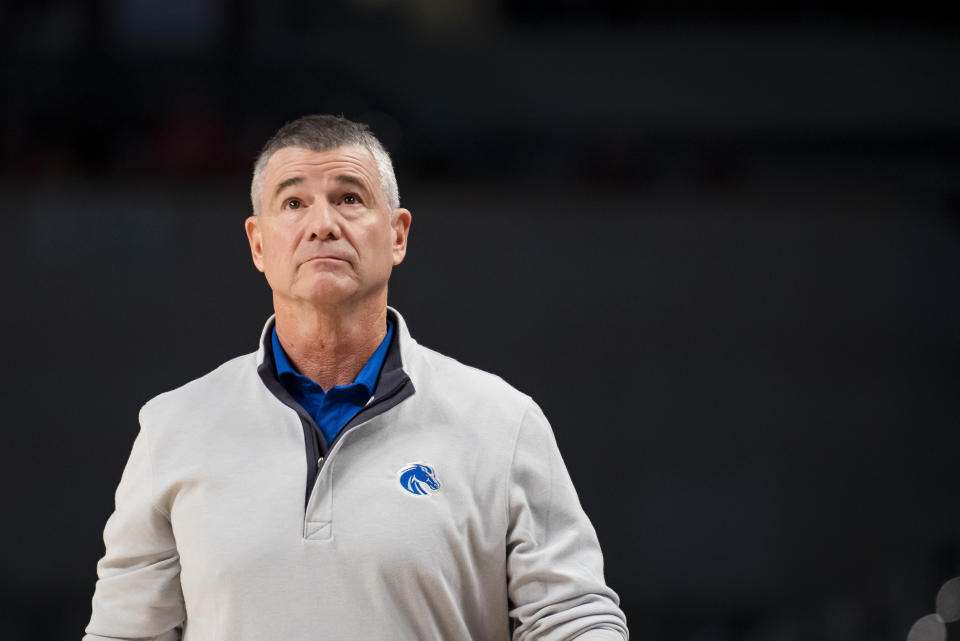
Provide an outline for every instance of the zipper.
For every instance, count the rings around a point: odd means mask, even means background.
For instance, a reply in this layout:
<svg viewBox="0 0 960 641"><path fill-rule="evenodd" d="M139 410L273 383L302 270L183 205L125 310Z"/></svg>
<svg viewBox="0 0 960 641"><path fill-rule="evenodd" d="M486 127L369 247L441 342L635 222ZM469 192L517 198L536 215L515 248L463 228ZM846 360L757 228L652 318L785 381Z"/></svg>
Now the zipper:
<svg viewBox="0 0 960 641"><path fill-rule="evenodd" d="M388 406L381 411L377 412L358 423L351 425L352 419L344 426L329 445L325 456L321 454L317 459L317 469L313 484L304 506L303 521L304 528L310 512L310 502L313 498L319 484L323 467L332 455L342 437L348 432L362 427L393 407ZM379 397L376 404L386 403L403 391L412 389L412 385L407 378L400 385ZM373 395L361 412L365 411L373 407L373 399L377 397ZM318 445L316 438L313 442Z"/></svg>
<svg viewBox="0 0 960 641"><path fill-rule="evenodd" d="M326 460L330 457L337 442L347 431L365 424L413 394L415 390L409 378L403 370L399 354L398 335L395 330L390 348L386 356L382 367L391 367L381 371L376 389L359 413L344 425L331 443L327 444L321 432L308 412L297 403L276 377L272 352L267 342L263 344L263 361L257 366L257 372L265 386L279 401L297 414L304 432L309 481L314 461L316 462L316 469L312 484L306 490L303 516L305 522L309 512L309 505L319 481L319 477ZM359 422L354 422L365 413L369 414ZM372 408L385 404L379 411Z"/></svg>
<svg viewBox="0 0 960 641"><path fill-rule="evenodd" d="M321 455L317 460L317 470L313 485L305 507L305 517L309 507L309 503L319 482L321 472L325 462L329 459L333 452L337 443L342 435L348 430L342 428L328 448L326 456ZM352 426L348 429L352 430L364 426L377 416L373 416L362 422Z"/></svg>
<svg viewBox="0 0 960 641"><path fill-rule="evenodd" d="M351 425L352 419L345 425L335 437L328 447L326 456L320 456L317 461L317 472L315 478L305 505L305 518L310 499L318 482L323 465L332 453L337 442L349 431L362 426L366 424L374 418L380 415L380 412L367 418L361 422ZM397 387L386 394L378 398L374 393L361 410L361 412L365 411L373 406L375 399L378 404L389 400L409 385L409 378ZM384 410L385 411L393 408L389 407Z"/></svg>
<svg viewBox="0 0 960 641"><path fill-rule="evenodd" d="M306 529L306 523L310 513L310 503L317 491L323 467L326 462L331 456L335 448L335 444L339 441L341 435L346 431L342 429L328 449L326 456L320 455L317 460L317 468L316 475L305 505L303 515L302 527ZM351 426L350 430L362 427L371 421L376 416L373 416L362 422L355 425Z"/></svg>

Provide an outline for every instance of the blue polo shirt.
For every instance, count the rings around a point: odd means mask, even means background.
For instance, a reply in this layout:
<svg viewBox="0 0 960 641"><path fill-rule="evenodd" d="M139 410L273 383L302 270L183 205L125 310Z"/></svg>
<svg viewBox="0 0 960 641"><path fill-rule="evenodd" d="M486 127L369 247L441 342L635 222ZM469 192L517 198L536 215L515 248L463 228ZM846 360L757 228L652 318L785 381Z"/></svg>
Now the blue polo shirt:
<svg viewBox="0 0 960 641"><path fill-rule="evenodd" d="M366 404L372 396L387 352L394 329L393 322L388 319L388 329L385 337L373 354L358 374L353 383L336 386L326 392L314 381L296 371L283 350L274 327L272 333L272 345L278 380L291 395L312 417L325 438L327 444L331 444L339 432Z"/></svg>

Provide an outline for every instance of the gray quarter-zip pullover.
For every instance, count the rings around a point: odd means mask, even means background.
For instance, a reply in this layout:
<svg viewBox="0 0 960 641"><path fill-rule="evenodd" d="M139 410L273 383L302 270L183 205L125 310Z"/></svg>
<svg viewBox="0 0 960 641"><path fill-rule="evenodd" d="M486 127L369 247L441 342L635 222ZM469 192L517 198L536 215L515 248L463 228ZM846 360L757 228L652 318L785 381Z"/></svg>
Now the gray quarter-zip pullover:
<svg viewBox="0 0 960 641"><path fill-rule="evenodd" d="M140 412L140 429L116 494L116 507L104 530L106 553L100 561L92 615L83 641L138 639L198 641L507 640L544 640L626 640L627 630L616 594L604 584L602 555L593 528L583 512L549 426L537 404L499 379L416 344L399 314L389 308L397 329L372 401L329 445L317 438L311 419L282 391L269 362L269 319L258 352L230 360L209 374L149 401Z"/></svg>

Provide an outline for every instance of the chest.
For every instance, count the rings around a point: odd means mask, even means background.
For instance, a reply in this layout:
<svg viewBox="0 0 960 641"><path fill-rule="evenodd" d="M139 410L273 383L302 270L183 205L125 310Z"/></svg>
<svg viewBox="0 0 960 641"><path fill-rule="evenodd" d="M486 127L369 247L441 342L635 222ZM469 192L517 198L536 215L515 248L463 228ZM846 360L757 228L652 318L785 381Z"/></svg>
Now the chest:
<svg viewBox="0 0 960 641"><path fill-rule="evenodd" d="M220 445L222 456L207 459L205 464L186 466L171 512L181 563L185 590L221 589L224 584L282 585L298 575L306 582L352 586L360 576L376 582L464 582L465 567L503 577L506 518L505 496L510 447L480 439L463 426L394 411L349 429L323 461L304 507L307 478L306 449L296 421L289 424L290 434L278 440L276 425L263 429L236 430L243 438L226 438Z"/></svg>

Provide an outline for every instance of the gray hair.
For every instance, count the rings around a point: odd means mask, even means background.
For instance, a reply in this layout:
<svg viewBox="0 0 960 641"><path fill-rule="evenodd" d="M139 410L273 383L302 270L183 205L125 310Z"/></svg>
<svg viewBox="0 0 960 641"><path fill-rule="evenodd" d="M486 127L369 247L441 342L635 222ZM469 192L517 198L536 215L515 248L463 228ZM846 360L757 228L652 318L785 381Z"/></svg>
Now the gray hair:
<svg viewBox="0 0 960 641"><path fill-rule="evenodd" d="M264 172L270 158L278 150L289 147L298 147L317 152L321 152L348 145L356 145L364 148L371 153L376 163L380 177L380 184L389 208L393 210L399 207L399 195L397 183L390 157L386 150L365 124L354 122L340 116L328 115L308 115L287 123L278 130L266 143L255 162L251 186L251 198L254 214L259 216Z"/></svg>

